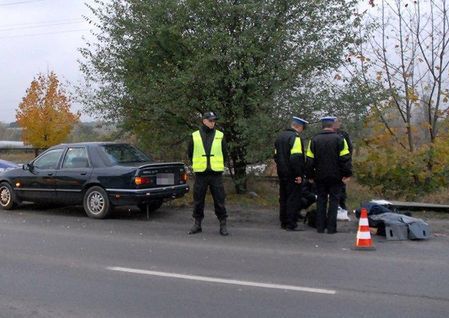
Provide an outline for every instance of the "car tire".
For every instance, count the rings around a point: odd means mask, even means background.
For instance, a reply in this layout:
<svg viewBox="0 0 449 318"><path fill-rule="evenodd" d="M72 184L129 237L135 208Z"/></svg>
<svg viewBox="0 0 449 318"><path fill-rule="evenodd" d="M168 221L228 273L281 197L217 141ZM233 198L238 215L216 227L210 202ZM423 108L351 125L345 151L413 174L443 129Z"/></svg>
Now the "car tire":
<svg viewBox="0 0 449 318"><path fill-rule="evenodd" d="M156 199L158 200L153 200L149 202L146 204L140 204L138 205L139 209L143 212L146 212L147 210L147 204L149 208L149 212L151 212L155 211L160 208L163 203L163 200L161 199Z"/></svg>
<svg viewBox="0 0 449 318"><path fill-rule="evenodd" d="M84 209L87 215L92 218L101 219L107 218L112 210L110 202L107 194L105 190L101 187L97 186L93 186L86 191L84 196L83 203Z"/></svg>
<svg viewBox="0 0 449 318"><path fill-rule="evenodd" d="M14 191L10 185L10 184L6 182L2 182L0 185L0 205L1 209L6 210L10 210L14 209L17 205Z"/></svg>

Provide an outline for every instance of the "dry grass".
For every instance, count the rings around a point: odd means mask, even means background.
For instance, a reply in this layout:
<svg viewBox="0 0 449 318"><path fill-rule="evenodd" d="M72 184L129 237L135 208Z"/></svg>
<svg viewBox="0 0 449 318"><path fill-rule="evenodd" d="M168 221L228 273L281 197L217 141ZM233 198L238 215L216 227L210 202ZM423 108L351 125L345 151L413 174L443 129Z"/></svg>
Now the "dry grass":
<svg viewBox="0 0 449 318"><path fill-rule="evenodd" d="M236 205L244 207L256 206L261 207L273 207L278 205L278 185L276 182L261 180L257 180L254 178L250 177L248 181L248 192L245 194L236 194L232 179L225 177L224 179L224 183L226 195L226 205ZM168 203L170 206L183 207L189 207L193 206L193 188L194 180L192 179L188 181L191 191L181 198L175 200ZM209 190L206 197L206 204L213 204L213 200Z"/></svg>
<svg viewBox="0 0 449 318"><path fill-rule="evenodd" d="M225 177L226 204L234 206L247 207L274 208L278 208L278 183L274 181L262 180L250 176L248 183L248 193L242 195L236 193L231 179ZM383 197L375 191L371 190L367 187L359 184L354 177L347 186L347 202L348 210L352 210L360 207L361 203L375 199L398 200L406 200L403 198L389 198ZM422 197L421 202L433 203L448 204L449 200L449 192L443 190L442 191ZM185 196L170 202L169 205L179 207L193 207L193 186L194 180L188 180L192 190ZM209 191L206 197L207 205L212 205L213 201Z"/></svg>
<svg viewBox="0 0 449 318"><path fill-rule="evenodd" d="M423 202L439 204L449 204L449 192L447 188L445 189L441 189L440 191L423 196L421 201Z"/></svg>
<svg viewBox="0 0 449 318"><path fill-rule="evenodd" d="M250 177L248 181L248 193L244 194L236 194L231 178L225 178L226 203L230 205L238 205L243 207L247 206L272 207L278 207L278 195L279 191L277 182L258 178ZM369 190L370 189L359 184L354 178L348 185L347 188L348 197L347 202L349 209L354 209L360 206L360 202L368 201L375 198L380 198L376 194ZM193 188L194 180L189 180L191 191L184 197L168 203L173 206L184 207L189 207L193 205ZM209 191L206 197L206 204L214 204Z"/></svg>
<svg viewBox="0 0 449 318"><path fill-rule="evenodd" d="M380 196L380 194L372 190L368 187L359 184L355 178L352 178L347 185L347 202L348 210L352 210L360 206L362 202L369 201L373 199L387 199Z"/></svg>

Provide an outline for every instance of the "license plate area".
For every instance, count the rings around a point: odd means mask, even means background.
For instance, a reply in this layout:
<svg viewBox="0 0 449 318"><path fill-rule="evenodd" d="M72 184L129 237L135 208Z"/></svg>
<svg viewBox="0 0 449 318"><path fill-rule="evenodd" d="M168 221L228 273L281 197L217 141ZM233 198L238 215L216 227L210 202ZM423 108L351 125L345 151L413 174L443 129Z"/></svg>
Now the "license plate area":
<svg viewBox="0 0 449 318"><path fill-rule="evenodd" d="M156 176L156 184L159 185L173 185L174 183L174 174L172 173L158 173Z"/></svg>

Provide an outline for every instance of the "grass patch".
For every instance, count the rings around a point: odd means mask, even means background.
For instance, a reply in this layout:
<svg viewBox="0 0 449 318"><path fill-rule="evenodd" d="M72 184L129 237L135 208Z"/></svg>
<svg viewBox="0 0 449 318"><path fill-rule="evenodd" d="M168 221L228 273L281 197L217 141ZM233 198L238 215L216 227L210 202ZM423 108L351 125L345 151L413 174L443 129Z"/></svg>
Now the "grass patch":
<svg viewBox="0 0 449 318"><path fill-rule="evenodd" d="M271 180L250 176L248 180L248 192L244 194L237 194L231 179L227 177L224 178L224 183L226 194L226 205L237 205L243 207L254 207L277 208L279 204L279 185L275 178ZM347 192L348 196L347 203L349 209L351 210L359 207L362 202L377 198L381 198L367 187L361 185L353 178L347 186ZM191 191L183 197L169 202L169 206L182 207L193 207L193 186L194 182L193 177L189 182ZM213 205L213 200L209 190L206 196L206 204Z"/></svg>
<svg viewBox="0 0 449 318"><path fill-rule="evenodd" d="M248 192L245 194L236 194L232 180L225 176L224 183L226 194L226 205L233 206L259 208L278 208L279 202L279 185L275 178L271 180L250 176L248 180ZM361 203L375 199L397 200L406 201L404 198L398 198L384 197L379 193L370 189L369 187L360 184L353 177L347 186L347 204L349 212L361 206ZM194 182L193 178L189 182L191 191L181 198L168 202L167 205L175 207L193 207L193 188ZM449 195L446 189L439 192L423 196L421 202L433 203L448 204L449 200ZM213 200L209 190L206 196L206 204L210 206L213 205ZM434 213L437 215L446 214L444 213ZM430 212L427 212L430 216Z"/></svg>
<svg viewBox="0 0 449 318"><path fill-rule="evenodd" d="M244 194L237 194L235 191L234 185L231 178L224 177L224 184L226 195L226 205L237 205L243 207L276 207L278 204L278 183L273 181L257 178L250 176L248 180L248 192ZM194 182L193 178L188 181L190 188L190 192L183 197L169 202L167 204L174 207L193 207L193 188ZM205 201L207 205L213 205L213 198L208 190Z"/></svg>
<svg viewBox="0 0 449 318"><path fill-rule="evenodd" d="M368 187L359 184L355 178L351 178L350 182L347 185L347 206L349 211L360 207L362 202L369 201L373 199L385 199L379 194L372 190Z"/></svg>

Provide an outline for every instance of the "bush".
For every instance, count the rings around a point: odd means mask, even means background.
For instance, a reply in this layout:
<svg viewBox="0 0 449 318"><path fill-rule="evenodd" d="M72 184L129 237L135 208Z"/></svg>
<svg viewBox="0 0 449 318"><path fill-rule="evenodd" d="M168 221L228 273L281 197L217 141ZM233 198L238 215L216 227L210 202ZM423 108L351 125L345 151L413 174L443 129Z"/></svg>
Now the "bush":
<svg viewBox="0 0 449 318"><path fill-rule="evenodd" d="M368 186L372 189L377 190L384 195L393 197L404 196L408 198L414 198L421 195L437 191L443 187L447 187L449 178L449 146L443 138L438 138L433 145L424 145L420 147L413 153L404 149L391 144L386 143L382 146L378 145L365 150L366 154L363 156L354 160L354 166L357 177L360 183Z"/></svg>

